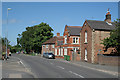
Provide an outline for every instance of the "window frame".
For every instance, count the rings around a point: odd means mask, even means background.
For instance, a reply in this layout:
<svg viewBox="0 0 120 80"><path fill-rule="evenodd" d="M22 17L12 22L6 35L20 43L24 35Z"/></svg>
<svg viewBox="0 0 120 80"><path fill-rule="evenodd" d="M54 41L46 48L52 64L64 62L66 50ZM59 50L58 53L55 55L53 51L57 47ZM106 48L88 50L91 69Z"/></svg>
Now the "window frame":
<svg viewBox="0 0 120 80"><path fill-rule="evenodd" d="M65 35L65 39L64 40L65 42L63 43L67 44L67 35Z"/></svg>
<svg viewBox="0 0 120 80"><path fill-rule="evenodd" d="M79 44L79 37L73 37L73 42L72 43L74 44ZM78 43L77 41L78 38ZM75 43L74 42L75 39Z"/></svg>
<svg viewBox="0 0 120 80"><path fill-rule="evenodd" d="M48 45L46 45L46 48L48 48Z"/></svg>
<svg viewBox="0 0 120 80"><path fill-rule="evenodd" d="M84 35L85 39L84 43L88 43L88 38L87 40L88 36L87 30L85 30L85 37Z"/></svg>

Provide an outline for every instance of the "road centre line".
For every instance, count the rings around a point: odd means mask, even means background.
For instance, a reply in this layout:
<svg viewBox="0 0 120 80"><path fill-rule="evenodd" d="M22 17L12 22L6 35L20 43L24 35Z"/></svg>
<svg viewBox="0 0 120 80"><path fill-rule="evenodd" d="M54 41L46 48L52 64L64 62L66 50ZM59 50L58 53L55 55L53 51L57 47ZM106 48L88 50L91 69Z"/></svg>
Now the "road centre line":
<svg viewBox="0 0 120 80"><path fill-rule="evenodd" d="M68 71L71 73L82 78L85 78L83 76L71 71Z"/></svg>
<svg viewBox="0 0 120 80"><path fill-rule="evenodd" d="M60 66L56 66L62 69L66 69Z"/></svg>

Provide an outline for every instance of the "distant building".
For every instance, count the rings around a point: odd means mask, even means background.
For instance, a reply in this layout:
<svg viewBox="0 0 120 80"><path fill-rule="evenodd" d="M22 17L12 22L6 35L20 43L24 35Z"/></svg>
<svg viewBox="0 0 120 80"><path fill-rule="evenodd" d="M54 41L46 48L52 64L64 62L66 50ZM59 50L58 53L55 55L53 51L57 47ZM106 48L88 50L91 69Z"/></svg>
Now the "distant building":
<svg viewBox="0 0 120 80"><path fill-rule="evenodd" d="M90 20L86 20L83 25L80 35L81 42L79 43L81 43L80 46L80 51L81 55L80 56L82 61L85 61L93 63L97 63L97 54L110 54L111 50L109 50L105 52L104 51L104 45L101 44L102 41L100 40L104 40L103 39L110 36L110 31L114 29L115 29L115 23L113 22L111 22L111 15L109 11L108 11L106 15L106 17L104 21Z"/></svg>
<svg viewBox="0 0 120 80"><path fill-rule="evenodd" d="M61 37L59 32L58 34L57 32L57 36L55 36L46 41L47 42L42 43L42 51L41 52L42 54L48 52L53 52L51 53L55 54L55 48L57 44L55 43L60 39L64 40L63 39L62 35Z"/></svg>

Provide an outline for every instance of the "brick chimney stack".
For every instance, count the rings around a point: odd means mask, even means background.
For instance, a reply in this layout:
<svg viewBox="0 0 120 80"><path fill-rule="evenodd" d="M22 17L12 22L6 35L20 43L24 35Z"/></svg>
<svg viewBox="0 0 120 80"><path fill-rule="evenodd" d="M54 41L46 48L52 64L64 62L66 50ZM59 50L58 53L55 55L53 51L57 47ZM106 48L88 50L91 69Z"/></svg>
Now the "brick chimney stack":
<svg viewBox="0 0 120 80"><path fill-rule="evenodd" d="M57 33L57 37L61 36L60 35L60 33Z"/></svg>
<svg viewBox="0 0 120 80"><path fill-rule="evenodd" d="M107 19L103 20L109 23L111 23L111 15L109 9L110 8L108 8L106 16L106 18Z"/></svg>

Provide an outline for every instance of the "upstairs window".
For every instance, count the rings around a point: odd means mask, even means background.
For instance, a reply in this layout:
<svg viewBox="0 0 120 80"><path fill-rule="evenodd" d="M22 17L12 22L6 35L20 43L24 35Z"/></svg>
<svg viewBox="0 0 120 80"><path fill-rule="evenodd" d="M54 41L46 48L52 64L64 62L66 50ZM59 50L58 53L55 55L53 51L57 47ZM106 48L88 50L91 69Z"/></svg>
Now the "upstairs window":
<svg viewBox="0 0 120 80"><path fill-rule="evenodd" d="M43 45L43 48L45 48L45 45Z"/></svg>
<svg viewBox="0 0 120 80"><path fill-rule="evenodd" d="M74 37L73 40L73 42L74 44L79 43L79 38L78 37Z"/></svg>
<svg viewBox="0 0 120 80"><path fill-rule="evenodd" d="M52 45L52 48L56 47L54 46L56 45Z"/></svg>
<svg viewBox="0 0 120 80"><path fill-rule="evenodd" d="M65 44L67 44L67 35L65 35Z"/></svg>
<svg viewBox="0 0 120 80"><path fill-rule="evenodd" d="M48 48L48 45L46 45L46 48Z"/></svg>
<svg viewBox="0 0 120 80"><path fill-rule="evenodd" d="M85 43L87 43L87 31L85 31Z"/></svg>

